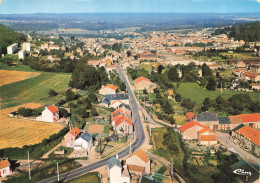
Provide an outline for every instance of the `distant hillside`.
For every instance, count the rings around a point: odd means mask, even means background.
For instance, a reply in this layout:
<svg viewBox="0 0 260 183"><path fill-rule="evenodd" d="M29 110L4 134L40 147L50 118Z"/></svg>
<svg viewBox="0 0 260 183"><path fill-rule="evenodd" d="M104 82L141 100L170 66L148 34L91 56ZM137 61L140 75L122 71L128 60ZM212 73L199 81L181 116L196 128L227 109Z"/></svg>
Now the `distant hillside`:
<svg viewBox="0 0 260 183"><path fill-rule="evenodd" d="M7 52L7 47L12 44L15 43L20 43L26 41L26 38L24 34L16 32L11 29L10 28L0 24L0 58L2 54L6 54Z"/></svg>
<svg viewBox="0 0 260 183"><path fill-rule="evenodd" d="M225 34L229 35L227 36L230 37L234 37L235 40L242 40L251 42L260 41L260 21L255 22L249 23L237 25L230 27L226 27L222 29L216 29L214 33L214 35Z"/></svg>

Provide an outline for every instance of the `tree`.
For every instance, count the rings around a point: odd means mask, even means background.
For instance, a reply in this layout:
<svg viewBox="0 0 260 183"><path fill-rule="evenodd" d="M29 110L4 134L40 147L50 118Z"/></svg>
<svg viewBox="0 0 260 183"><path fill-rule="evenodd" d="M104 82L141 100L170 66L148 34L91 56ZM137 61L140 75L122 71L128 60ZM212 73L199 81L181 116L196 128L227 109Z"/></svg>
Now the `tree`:
<svg viewBox="0 0 260 183"><path fill-rule="evenodd" d="M201 107L201 109L203 112L208 111L208 107L209 106L205 105Z"/></svg>
<svg viewBox="0 0 260 183"><path fill-rule="evenodd" d="M51 89L50 88L48 95L49 93L49 96L54 97L52 96L57 96L58 94L55 90Z"/></svg>
<svg viewBox="0 0 260 183"><path fill-rule="evenodd" d="M70 115L67 110L63 108L59 108L59 113L60 119L62 117L66 118L70 116Z"/></svg>
<svg viewBox="0 0 260 183"><path fill-rule="evenodd" d="M164 67L161 65L159 65L157 69L158 74L161 74L162 70L163 72Z"/></svg>
<svg viewBox="0 0 260 183"><path fill-rule="evenodd" d="M172 117L171 115L169 120L171 125L173 125L177 122L176 121L173 116Z"/></svg>
<svg viewBox="0 0 260 183"><path fill-rule="evenodd" d="M32 112L32 109L23 107L20 107L18 110L18 114L23 116L26 117L31 116Z"/></svg>
<svg viewBox="0 0 260 183"><path fill-rule="evenodd" d="M127 51L126 54L127 52L127 57L130 57L131 55L131 51Z"/></svg>
<svg viewBox="0 0 260 183"><path fill-rule="evenodd" d="M195 107L195 102L190 99L184 99L182 103L181 102L181 106L185 107L186 109L191 110Z"/></svg>
<svg viewBox="0 0 260 183"><path fill-rule="evenodd" d="M208 79L208 83L206 87L207 90L210 90L215 91L216 89L216 82L214 78L213 77L209 77Z"/></svg>
<svg viewBox="0 0 260 183"><path fill-rule="evenodd" d="M202 66L202 76L206 78L206 77L211 76L212 76L212 71L209 67L209 66L204 63Z"/></svg>
<svg viewBox="0 0 260 183"><path fill-rule="evenodd" d="M92 91L88 94L88 99L93 103L97 101L97 97L95 93Z"/></svg>
<svg viewBox="0 0 260 183"><path fill-rule="evenodd" d="M146 87L143 91L143 94L148 94Z"/></svg>
<svg viewBox="0 0 260 183"><path fill-rule="evenodd" d="M180 94L176 94L175 97L175 101L177 102L181 102L181 95Z"/></svg>
<svg viewBox="0 0 260 183"><path fill-rule="evenodd" d="M177 69L176 69L172 67L172 68L169 69L168 74L168 78L172 81L178 81L179 79L179 73L178 75Z"/></svg>
<svg viewBox="0 0 260 183"><path fill-rule="evenodd" d="M98 114L95 107L92 107L91 112L91 116L98 116Z"/></svg>
<svg viewBox="0 0 260 183"><path fill-rule="evenodd" d="M75 100L77 97L74 92L70 89L68 89L65 94L66 94L66 100L69 101Z"/></svg>

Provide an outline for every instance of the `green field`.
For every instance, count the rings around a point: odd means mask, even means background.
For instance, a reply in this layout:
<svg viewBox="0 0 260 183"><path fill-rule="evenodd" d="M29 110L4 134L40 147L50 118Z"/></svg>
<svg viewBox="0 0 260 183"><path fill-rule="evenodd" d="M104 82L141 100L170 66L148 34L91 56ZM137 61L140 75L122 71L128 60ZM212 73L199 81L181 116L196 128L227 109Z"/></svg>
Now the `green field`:
<svg viewBox="0 0 260 183"><path fill-rule="evenodd" d="M16 106L24 103L33 102L43 102L43 101L48 95L48 93L50 89L54 89L56 92L63 93L66 88L68 88L68 84L71 77L71 75L70 74L58 73L42 73L39 76L25 80L5 85L0 87L0 97L2 98L1 105L2 108L6 108Z"/></svg>
<svg viewBox="0 0 260 183"><path fill-rule="evenodd" d="M77 178L73 179L67 182L70 183L101 183L101 181L99 177L99 173L97 172L91 172Z"/></svg>
<svg viewBox="0 0 260 183"><path fill-rule="evenodd" d="M21 63L19 61L16 67L9 66L1 62L0 63L0 70L5 70L20 71L24 71L33 72L37 72L36 70L32 69L28 66L26 65L24 65Z"/></svg>
<svg viewBox="0 0 260 183"><path fill-rule="evenodd" d="M201 106L201 105L206 97L208 97L212 99L216 99L219 96L221 96L226 99L230 97L235 94L244 93L248 93L251 97L253 100L258 101L260 97L260 96L259 92L242 92L226 90L223 90L222 94L221 92L218 88L216 91L210 91L200 87L197 83L191 83L187 82L187 83L181 82L178 89L175 82L174 84L177 92L177 93L181 94L182 98L190 98L194 101L195 101L197 106Z"/></svg>

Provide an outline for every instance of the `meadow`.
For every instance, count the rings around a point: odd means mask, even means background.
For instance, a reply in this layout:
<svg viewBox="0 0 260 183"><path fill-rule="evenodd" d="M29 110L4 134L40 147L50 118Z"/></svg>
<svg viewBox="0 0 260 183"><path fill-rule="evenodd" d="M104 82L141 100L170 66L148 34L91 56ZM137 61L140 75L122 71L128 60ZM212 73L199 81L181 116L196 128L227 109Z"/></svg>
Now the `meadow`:
<svg viewBox="0 0 260 183"><path fill-rule="evenodd" d="M54 89L57 93L63 92L64 94L65 89L68 88L68 84L71 76L70 74L60 73L53 73L41 72L39 76L17 82L12 83L1 86L0 87L1 108L3 109L5 108L12 107L23 104L23 103L36 102L44 102L41 100L44 100L47 96L48 98L48 93L50 89Z"/></svg>
<svg viewBox="0 0 260 183"><path fill-rule="evenodd" d="M238 91L224 90L224 88L222 94L221 92L218 88L214 91L210 91L205 89L201 87L196 83L185 82L181 82L178 88L176 83L174 83L174 85L178 94L181 94L182 98L189 98L196 102L196 106L202 107L201 106L205 98L208 97L212 99L216 99L218 96L222 96L223 98L227 99L235 94L246 93L248 93L250 96L252 100L257 101L259 100L260 96L259 92L246 92Z"/></svg>

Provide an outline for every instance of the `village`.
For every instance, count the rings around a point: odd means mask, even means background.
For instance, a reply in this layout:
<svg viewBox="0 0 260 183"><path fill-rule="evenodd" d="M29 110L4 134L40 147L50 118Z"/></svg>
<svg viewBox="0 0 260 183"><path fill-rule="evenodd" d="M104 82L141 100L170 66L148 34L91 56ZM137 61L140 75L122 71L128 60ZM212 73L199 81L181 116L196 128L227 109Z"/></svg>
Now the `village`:
<svg viewBox="0 0 260 183"><path fill-rule="evenodd" d="M254 182L259 181L260 133L259 97L260 85L260 42L247 42L230 38L226 34L214 35L214 29L205 28L201 30L181 31L157 31L142 33L133 31L124 32L125 37L121 39L109 38L87 38L70 36L59 37L28 34L26 42L13 44L7 47L7 54L2 56L1 64L5 64L14 70L25 66L39 72L70 73L67 86L57 90L54 84L45 92L45 96L31 102L41 102L33 108L25 103L20 106L16 105L17 101L12 101L9 108L7 98L3 98L3 108L1 112L11 125L12 121L46 125L54 125L55 133L48 131L48 135L32 135L28 140L34 136L38 139L37 143L17 139L17 144L9 145L8 137L0 131L0 140L7 141L0 146L0 181L13 182L17 176L28 179L38 182L56 175L60 182L59 174L89 166L104 160L107 164L92 170L100 182L120 183L127 182L191 182L202 175L206 177L199 180L206 182L214 180L220 180L226 169L218 169L216 165L229 166L232 171L249 167L252 175L238 176L239 180ZM132 146L138 139L139 119L136 115L140 116L140 121L145 137L142 146L135 150ZM5 127L15 134L15 125ZM45 176L39 176L38 168L42 168ZM65 165L59 170L58 161ZM119 155L121 151L125 151L126 156ZM203 94L191 87L197 87ZM212 56L213 50L219 54ZM84 70L91 74L81 74ZM41 133L44 134L44 128L41 126ZM229 164L224 163L230 158ZM194 167L198 172L191 171ZM15 152L12 148L20 149ZM28 157L31 152L33 157ZM30 173L32 171L33 180Z"/></svg>

